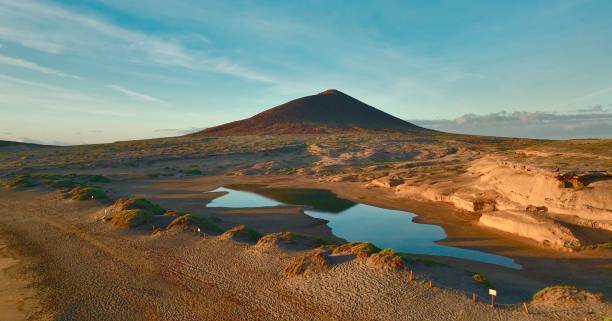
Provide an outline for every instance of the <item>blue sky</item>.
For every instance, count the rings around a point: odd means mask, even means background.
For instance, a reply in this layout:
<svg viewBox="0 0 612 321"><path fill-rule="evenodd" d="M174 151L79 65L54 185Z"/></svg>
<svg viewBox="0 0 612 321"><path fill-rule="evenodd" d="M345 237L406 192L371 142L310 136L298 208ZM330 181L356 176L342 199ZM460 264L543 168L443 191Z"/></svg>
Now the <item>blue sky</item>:
<svg viewBox="0 0 612 321"><path fill-rule="evenodd" d="M559 116L562 120L550 134L530 134L493 127L481 134L532 136L558 138L612 135L612 1L605 1L318 1L126 1L122 0L62 1L0 0L0 139L69 144L107 142L119 140L177 135L196 128L203 128L246 117L286 101L333 87L403 119L435 121L438 129L447 129L443 124L464 124L466 114L485 122L492 115L526 115L508 127L520 126L529 118L550 125ZM469 128L451 126L449 130L470 132Z"/></svg>

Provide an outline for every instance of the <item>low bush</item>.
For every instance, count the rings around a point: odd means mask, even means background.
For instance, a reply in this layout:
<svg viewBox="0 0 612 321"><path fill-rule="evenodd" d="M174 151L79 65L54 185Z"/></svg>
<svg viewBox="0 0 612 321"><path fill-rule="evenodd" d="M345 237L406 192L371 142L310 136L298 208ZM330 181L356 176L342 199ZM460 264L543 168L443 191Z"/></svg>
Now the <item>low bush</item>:
<svg viewBox="0 0 612 321"><path fill-rule="evenodd" d="M137 227L143 224L150 222L152 215L151 213L145 210L139 209L132 209L130 210L125 210L115 214L111 220L112 224L116 226L126 228L130 228Z"/></svg>
<svg viewBox="0 0 612 321"><path fill-rule="evenodd" d="M405 263L403 259L400 255L396 254L394 250L389 248L387 248L380 251L369 256L367 261L369 265L382 270L387 271L397 270L401 270L405 269Z"/></svg>
<svg viewBox="0 0 612 321"><path fill-rule="evenodd" d="M284 273L285 277L290 277L310 273L323 271L329 267L329 263L326 255L319 251L315 251L310 253L294 257L287 267L285 268Z"/></svg>
<svg viewBox="0 0 612 321"><path fill-rule="evenodd" d="M79 200L81 201L91 199L98 199L96 200L104 199L108 199L106 192L101 189L94 187L76 187L70 191L71 198L75 200Z"/></svg>
<svg viewBox="0 0 612 321"><path fill-rule="evenodd" d="M481 284L489 288L494 289L494 288L490 282L487 277L477 272L473 273L472 274L472 278L474 282Z"/></svg>
<svg viewBox="0 0 612 321"><path fill-rule="evenodd" d="M37 185L37 183L31 176L27 175L19 175L12 179L7 182L7 186L9 187L16 188L24 188L33 187Z"/></svg>
<svg viewBox="0 0 612 321"><path fill-rule="evenodd" d="M239 225L224 232L222 236L223 239L231 239L250 242L255 242L262 237L262 234L255 230L244 225Z"/></svg>
<svg viewBox="0 0 612 321"><path fill-rule="evenodd" d="M114 203L110 211L121 211L135 209L139 209L144 210L153 215L159 215L163 214L167 211L160 206L149 201L149 200L142 198L121 198Z"/></svg>
<svg viewBox="0 0 612 321"><path fill-rule="evenodd" d="M579 289L577 287L569 285L556 285L544 288L540 290L533 295L533 301L553 303L567 303L590 302L600 302L602 299L602 294L598 293L593 293Z"/></svg>
<svg viewBox="0 0 612 321"><path fill-rule="evenodd" d="M333 254L354 254L360 257L366 257L371 255L371 254L379 252L380 248L377 247L371 243L367 242L349 242L336 247L332 250Z"/></svg>
<svg viewBox="0 0 612 321"><path fill-rule="evenodd" d="M217 233L221 233L225 231L216 224L207 218L196 216L189 214L185 214L173 220L166 228L167 230L178 228L189 228L193 227Z"/></svg>
<svg viewBox="0 0 612 321"><path fill-rule="evenodd" d="M191 168L191 169L186 170L183 172L187 175L201 175L204 173L199 169L195 168Z"/></svg>

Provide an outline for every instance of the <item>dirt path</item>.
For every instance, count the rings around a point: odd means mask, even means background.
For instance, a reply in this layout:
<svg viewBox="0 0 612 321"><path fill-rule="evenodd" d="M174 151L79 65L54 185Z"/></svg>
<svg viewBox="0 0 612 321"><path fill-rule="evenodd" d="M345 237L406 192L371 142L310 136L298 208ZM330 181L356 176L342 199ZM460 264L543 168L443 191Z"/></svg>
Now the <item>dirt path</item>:
<svg viewBox="0 0 612 321"><path fill-rule="evenodd" d="M43 277L37 284L46 310L60 320L385 320L394 319L417 320L573 320L586 314L586 307L575 307L571 312L547 311L532 315L526 315L514 307L494 310L484 304L476 303L458 291L437 288L431 289L419 282L407 283L405 273L394 272L384 273L369 267L358 259L339 264L318 275L286 279L280 276L293 254L276 250L263 251L247 244L221 240L214 237L202 238L184 234L152 236L147 232L121 231L95 219L102 207L93 203L58 200L48 193L0 191L0 226L17 250L36 259L34 270ZM598 316L611 312L609 305L587 307Z"/></svg>
<svg viewBox="0 0 612 321"><path fill-rule="evenodd" d="M28 270L29 267L25 257L21 257L15 252L10 250L9 246L5 240L0 237L0 320L22 321L29 320L50 320L50 315L43 313L43 307L40 301L39 291L34 286L35 275Z"/></svg>

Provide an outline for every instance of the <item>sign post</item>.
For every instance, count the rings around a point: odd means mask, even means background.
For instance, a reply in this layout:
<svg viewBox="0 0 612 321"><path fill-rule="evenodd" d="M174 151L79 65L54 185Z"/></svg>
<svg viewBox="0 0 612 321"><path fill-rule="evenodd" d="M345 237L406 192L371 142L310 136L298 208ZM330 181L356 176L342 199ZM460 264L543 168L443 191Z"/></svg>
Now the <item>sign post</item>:
<svg viewBox="0 0 612 321"><path fill-rule="evenodd" d="M494 289L489 289L489 294L491 297L491 305L494 309L495 305L495 303L494 299L496 295L497 297L497 291Z"/></svg>

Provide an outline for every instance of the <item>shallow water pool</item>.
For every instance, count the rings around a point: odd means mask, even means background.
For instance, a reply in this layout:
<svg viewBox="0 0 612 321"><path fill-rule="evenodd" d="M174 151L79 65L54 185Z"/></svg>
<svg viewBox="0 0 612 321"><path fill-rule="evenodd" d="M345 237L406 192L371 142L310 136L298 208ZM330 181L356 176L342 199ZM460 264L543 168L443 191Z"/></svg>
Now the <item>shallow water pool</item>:
<svg viewBox="0 0 612 321"><path fill-rule="evenodd" d="M340 198L328 190L306 189L253 188L248 191L222 187L212 192L226 192L227 194L213 200L207 207L249 208L254 207L271 207L281 205L303 205L309 207L304 211L308 216L327 220L333 234L348 241L363 242L370 242L381 248L392 248L398 252L446 256L479 261L518 269L522 268L513 259L480 251L436 244L435 242L447 237L442 227L436 225L416 223L411 220L417 215L409 212L387 209L354 202Z"/></svg>

